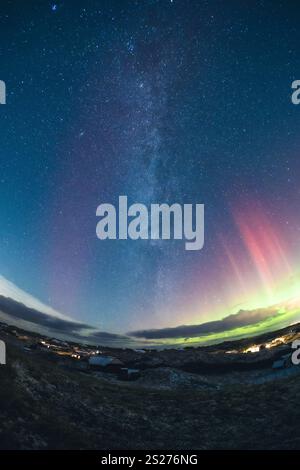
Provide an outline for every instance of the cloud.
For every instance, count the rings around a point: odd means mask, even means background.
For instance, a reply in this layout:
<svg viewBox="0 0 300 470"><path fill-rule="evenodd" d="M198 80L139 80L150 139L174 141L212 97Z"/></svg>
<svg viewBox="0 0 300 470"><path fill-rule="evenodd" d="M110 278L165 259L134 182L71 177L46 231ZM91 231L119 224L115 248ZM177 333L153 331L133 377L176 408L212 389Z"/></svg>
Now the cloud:
<svg viewBox="0 0 300 470"><path fill-rule="evenodd" d="M5 313L14 317L43 326L62 331L62 332L69 331L74 331L74 332L82 330L83 328L87 328L87 325L83 323L75 322L66 318L55 317L55 316L36 310L21 303L13 299L0 295L0 310Z"/></svg>
<svg viewBox="0 0 300 470"><path fill-rule="evenodd" d="M49 306L45 304L33 296L24 291L18 287L13 283L7 280L7 279L0 275L0 295L9 298L13 299L18 302L28 307L36 310L47 315L59 318L72 321L71 318L61 313Z"/></svg>
<svg viewBox="0 0 300 470"><path fill-rule="evenodd" d="M76 321L69 317L59 312L30 295L0 275L0 319L8 323L12 323L21 328L47 335L62 336L73 341L88 342L96 344L102 344L113 345L117 347L129 346L134 344L135 340L126 336L101 331L95 327L83 322Z"/></svg>
<svg viewBox="0 0 300 470"><path fill-rule="evenodd" d="M33 331L38 327L38 332L57 337L62 336L66 339L83 342L87 342L97 344L102 344L113 345L116 347L121 347L133 345L135 340L126 336L100 331L96 328L83 322L77 322L64 318L55 317L29 307L13 299L0 295L0 317L5 321L12 320L15 325L21 328ZM1 315L1 313L5 315L5 319Z"/></svg>
<svg viewBox="0 0 300 470"><path fill-rule="evenodd" d="M184 325L172 328L140 330L128 333L128 335L138 338L151 339L169 339L204 336L210 334L224 332L236 328L258 323L268 318L278 315L278 308L272 307L273 308L250 310L252 311L241 310L236 314L230 315L220 320L208 322L196 325Z"/></svg>

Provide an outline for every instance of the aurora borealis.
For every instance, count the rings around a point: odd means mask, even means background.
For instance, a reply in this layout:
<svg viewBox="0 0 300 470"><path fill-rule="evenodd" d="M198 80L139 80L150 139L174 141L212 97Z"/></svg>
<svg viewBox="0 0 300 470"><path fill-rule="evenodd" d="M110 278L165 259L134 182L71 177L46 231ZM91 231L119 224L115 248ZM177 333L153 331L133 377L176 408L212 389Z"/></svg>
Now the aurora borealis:
<svg viewBox="0 0 300 470"><path fill-rule="evenodd" d="M234 335L238 337L292 323L300 319L300 184L299 135L300 107L291 103L291 83L300 77L298 6L293 2L256 1L257 8L251 9L246 1L146 0L28 1L18 10L13 1L4 0L0 7L1 80L6 82L7 104L0 106L1 139L0 220L0 295L9 295L42 310L94 326L101 331L119 334L211 322L239 312L274 309L275 314L255 324L237 327ZM98 240L96 236L96 207L102 203L117 204L119 195L127 195L129 203L205 204L205 245L201 251L185 252L179 240ZM184 338L190 341L222 340L232 333L224 331L202 339ZM165 342L179 342L183 339L172 337Z"/></svg>

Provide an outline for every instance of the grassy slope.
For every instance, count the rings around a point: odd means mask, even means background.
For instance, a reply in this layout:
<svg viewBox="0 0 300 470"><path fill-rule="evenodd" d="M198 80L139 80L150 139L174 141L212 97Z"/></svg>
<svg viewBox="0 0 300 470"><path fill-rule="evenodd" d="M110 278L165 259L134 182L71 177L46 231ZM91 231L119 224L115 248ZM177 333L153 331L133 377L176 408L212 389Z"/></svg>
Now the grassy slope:
<svg viewBox="0 0 300 470"><path fill-rule="evenodd" d="M8 353L8 365L0 367L0 448L33 448L52 449L69 448L111 449L196 449L233 448L300 448L300 410L298 403L300 384L298 377L278 381L274 383L239 387L227 386L219 390L149 390L138 385L125 383L115 384L74 371L67 371L50 362L47 358L29 355L10 347Z"/></svg>

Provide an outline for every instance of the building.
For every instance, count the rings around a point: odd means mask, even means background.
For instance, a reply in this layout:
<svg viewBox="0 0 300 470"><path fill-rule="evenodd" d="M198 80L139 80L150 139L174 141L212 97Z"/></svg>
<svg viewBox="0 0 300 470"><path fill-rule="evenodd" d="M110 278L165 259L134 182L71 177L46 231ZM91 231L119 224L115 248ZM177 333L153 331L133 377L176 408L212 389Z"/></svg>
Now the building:
<svg viewBox="0 0 300 470"><path fill-rule="evenodd" d="M140 371L139 369L123 368L121 368L118 375L119 379L122 380L131 381L136 380L141 377Z"/></svg>
<svg viewBox="0 0 300 470"><path fill-rule="evenodd" d="M292 365L291 362L291 356L290 354L286 354L286 355L281 356L281 358L275 361L274 362L272 366L273 369L280 369L288 367Z"/></svg>
<svg viewBox="0 0 300 470"><path fill-rule="evenodd" d="M109 372L117 372L123 367L123 363L118 359L110 356L97 355L99 356L91 356L88 361L90 369L97 370L101 370Z"/></svg>

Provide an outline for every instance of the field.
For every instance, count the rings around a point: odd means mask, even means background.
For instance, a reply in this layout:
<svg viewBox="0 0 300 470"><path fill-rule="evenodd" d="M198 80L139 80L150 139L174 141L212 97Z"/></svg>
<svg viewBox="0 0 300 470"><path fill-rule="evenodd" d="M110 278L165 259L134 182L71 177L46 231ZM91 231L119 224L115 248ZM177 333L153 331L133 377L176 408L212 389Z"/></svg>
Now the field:
<svg viewBox="0 0 300 470"><path fill-rule="evenodd" d="M0 445L1 449L184 449L300 449L300 409L298 405L300 390L300 374L269 380L264 383L237 383L237 373L233 374L236 380L222 380L167 367L145 370L140 379L133 382L122 382L110 374L98 372L87 373L74 369L50 354L26 353L12 342L7 344L7 365L0 367Z"/></svg>

